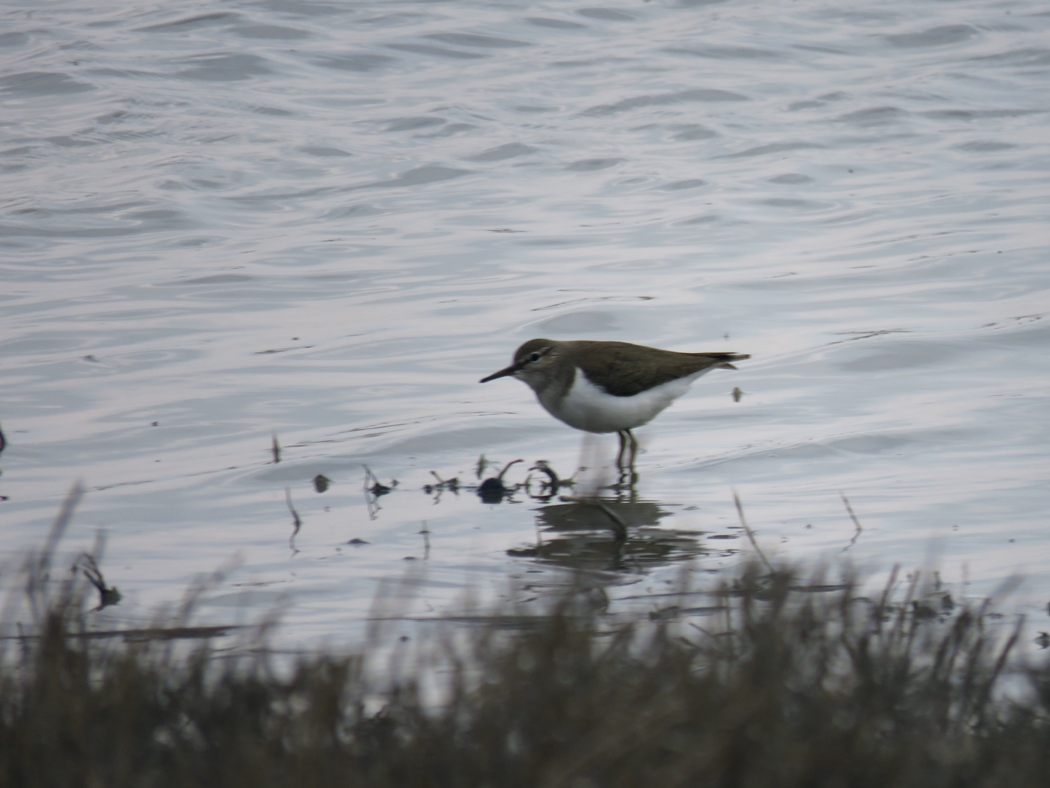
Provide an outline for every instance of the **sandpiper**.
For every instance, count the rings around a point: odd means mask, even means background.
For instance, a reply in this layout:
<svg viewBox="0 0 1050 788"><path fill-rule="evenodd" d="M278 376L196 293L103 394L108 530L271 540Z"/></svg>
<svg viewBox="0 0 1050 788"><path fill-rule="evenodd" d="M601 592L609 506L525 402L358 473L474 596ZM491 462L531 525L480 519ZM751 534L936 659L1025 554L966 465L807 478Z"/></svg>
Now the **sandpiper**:
<svg viewBox="0 0 1050 788"><path fill-rule="evenodd" d="M726 352L684 353L613 341L560 341L540 338L527 341L516 350L512 365L482 379L482 383L506 376L518 378L531 387L540 403L552 416L577 429L595 433L617 432L621 441L617 464L622 467L627 447L632 465L638 444L631 430L647 423L687 391L692 382L713 368L735 369L732 362L747 359L749 355Z"/></svg>

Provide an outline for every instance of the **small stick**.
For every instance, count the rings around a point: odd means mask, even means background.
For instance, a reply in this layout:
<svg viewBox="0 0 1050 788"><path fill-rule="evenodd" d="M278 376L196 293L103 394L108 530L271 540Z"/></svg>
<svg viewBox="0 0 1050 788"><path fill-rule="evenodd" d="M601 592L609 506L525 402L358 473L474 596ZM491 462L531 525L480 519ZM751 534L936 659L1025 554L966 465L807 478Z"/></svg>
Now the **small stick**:
<svg viewBox="0 0 1050 788"><path fill-rule="evenodd" d="M735 489L733 491L734 499L740 521L753 547L761 560L768 570L772 573L773 569L770 563L759 546L755 537L746 520L740 499Z"/></svg>
<svg viewBox="0 0 1050 788"><path fill-rule="evenodd" d="M79 560L81 570L84 575L98 591L100 599L99 605L91 612L97 612L110 605L117 605L122 597L117 587L108 587L93 555L84 552Z"/></svg>
<svg viewBox="0 0 1050 788"><path fill-rule="evenodd" d="M302 522L300 517L293 505L290 492L290 488L286 487L286 504L293 517L294 528L289 540L289 545L292 550L298 552L294 544L295 538L301 528Z"/></svg>
<svg viewBox="0 0 1050 788"><path fill-rule="evenodd" d="M377 497L390 492L394 486L388 486L381 483L367 465L362 465L366 473L364 484L365 492L370 493ZM371 480L372 484L368 484Z"/></svg>
<svg viewBox="0 0 1050 788"><path fill-rule="evenodd" d="M845 494L840 491L840 494L845 505L847 511L856 529L854 534L848 545L844 548L843 552L853 546L856 542L863 530L862 526Z"/></svg>
<svg viewBox="0 0 1050 788"><path fill-rule="evenodd" d="M511 467L515 464L523 462L523 459L517 459L506 464L498 476L498 479L502 485L504 475L509 469Z"/></svg>
<svg viewBox="0 0 1050 788"><path fill-rule="evenodd" d="M428 560L430 555L430 547L431 547L429 538L430 532L425 519L422 523L422 528L420 532L423 536L424 544L424 560Z"/></svg>

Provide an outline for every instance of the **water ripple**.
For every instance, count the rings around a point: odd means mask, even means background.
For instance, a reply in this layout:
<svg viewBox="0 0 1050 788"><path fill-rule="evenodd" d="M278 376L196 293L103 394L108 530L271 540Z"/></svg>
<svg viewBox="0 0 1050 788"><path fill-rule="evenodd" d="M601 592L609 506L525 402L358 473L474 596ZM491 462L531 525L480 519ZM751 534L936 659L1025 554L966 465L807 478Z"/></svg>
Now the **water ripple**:
<svg viewBox="0 0 1050 788"><path fill-rule="evenodd" d="M495 463L545 458L566 477L580 464L602 466L610 442L595 438L582 462L580 436L547 416L526 387L509 380L477 385L529 337L620 339L676 349L750 352L739 370L713 373L641 431L640 494L660 504L669 528L721 533L738 518L729 490L737 488L762 541L799 560L819 556L849 525L838 491L845 491L866 529L852 549L862 562L908 565L932 537L943 542L945 583L969 567L964 594L980 594L1020 568L1043 602L1050 592L1050 572L1029 557L1045 554L1049 431L1046 409L1048 132L1049 17L1035 1L931 3L744 5L710 1L530 6L501 2L334 3L322 0L141 6L67 0L6 13L0 39L0 171L1 423L10 442L1 459L6 555L35 543L74 477L91 487L69 535L70 550L89 549L99 523L111 528L106 560L130 605L172 600L187 578L239 553L247 572L287 588L299 614L287 624L299 639L352 630L366 613L376 583L419 552L421 520L433 531L426 604L439 607L461 591L464 566L476 567L500 593L543 567L515 549L536 537L537 513L525 501L484 506L472 493L425 495L434 473L473 482L479 454ZM372 511L364 503L361 462L401 485ZM654 561L626 579L659 585L675 570ZM285 485L304 520L292 555ZM700 569L718 571L724 558L700 553ZM338 551L352 535L370 543L351 554ZM331 482L322 494L309 480L321 473Z"/></svg>

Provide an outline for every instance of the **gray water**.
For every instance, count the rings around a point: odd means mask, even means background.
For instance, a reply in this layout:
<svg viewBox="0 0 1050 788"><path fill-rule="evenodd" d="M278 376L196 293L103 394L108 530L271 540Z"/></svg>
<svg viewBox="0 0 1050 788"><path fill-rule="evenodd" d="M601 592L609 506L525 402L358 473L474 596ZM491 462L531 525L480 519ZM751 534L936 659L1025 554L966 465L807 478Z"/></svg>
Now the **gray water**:
<svg viewBox="0 0 1050 788"><path fill-rule="evenodd" d="M603 3L348 2L10 3L0 13L0 419L10 445L0 458L2 554L11 560L40 543L74 479L88 489L61 549L69 560L105 531L104 573L125 598L99 615L100 625L136 623L202 573L235 564L209 595L201 617L221 623L284 605L286 632L299 643L357 633L381 580L412 576L401 614L441 616L468 592L531 599L585 565L617 604L653 607L685 563L716 575L754 554L732 499L736 490L763 554L802 563L842 556L876 571L936 567L955 597L982 597L1017 573L1027 580L1010 604L1042 623L1050 593L1049 376L1050 12L1039 2L621 2ZM626 340L670 349L750 352L738 371L714 372L640 433L643 446L627 545L520 490L510 501L484 505L471 490L425 493L434 475L473 484L482 454L519 484L539 458L567 477L580 463L609 464L616 438L589 441L543 413L527 387L508 379L477 385L532 336ZM365 500L363 464L396 489L376 501ZM294 536L286 489L303 523ZM320 473L332 481L323 494L310 481Z"/></svg>

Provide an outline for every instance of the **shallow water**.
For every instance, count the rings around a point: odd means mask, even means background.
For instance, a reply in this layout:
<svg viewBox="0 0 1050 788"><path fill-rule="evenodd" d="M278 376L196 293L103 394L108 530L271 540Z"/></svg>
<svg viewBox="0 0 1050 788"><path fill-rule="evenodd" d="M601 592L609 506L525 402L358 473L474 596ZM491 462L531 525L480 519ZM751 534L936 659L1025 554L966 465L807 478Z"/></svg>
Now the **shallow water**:
<svg viewBox="0 0 1050 788"><path fill-rule="evenodd" d="M802 562L843 554L863 566L936 566L957 597L988 595L1015 572L1028 578L1012 609L1042 617L1050 594L1048 363L1048 12L1035 2L791 3L790 13L764 3L288 3L90 4L9 3L0 14L0 423L10 443L0 459L5 556L39 545L74 478L89 489L63 545L71 557L106 529L105 575L125 597L100 617L129 622L177 596L195 575L237 560L200 613L217 622L286 605L286 631L299 643L357 633L380 581L412 572L403 614L436 616L470 591L530 598L584 564L619 598L649 601L689 562L715 574L752 553L732 499L736 489L764 553ZM522 490L509 503L483 504L471 490L426 494L433 472L474 484L481 454L519 483L539 458L567 477L581 461L581 435L549 418L520 383L475 381L506 364L515 346L531 337L618 339L680 350L728 350L753 354L736 372L714 372L645 429L632 517L640 524L621 551L600 525L574 529ZM396 488L371 512L363 490L364 464ZM615 439L605 435L585 448L611 462ZM285 488L303 523L294 539ZM840 496L846 494L863 528L856 530ZM323 494L310 481L320 473L332 481Z"/></svg>

